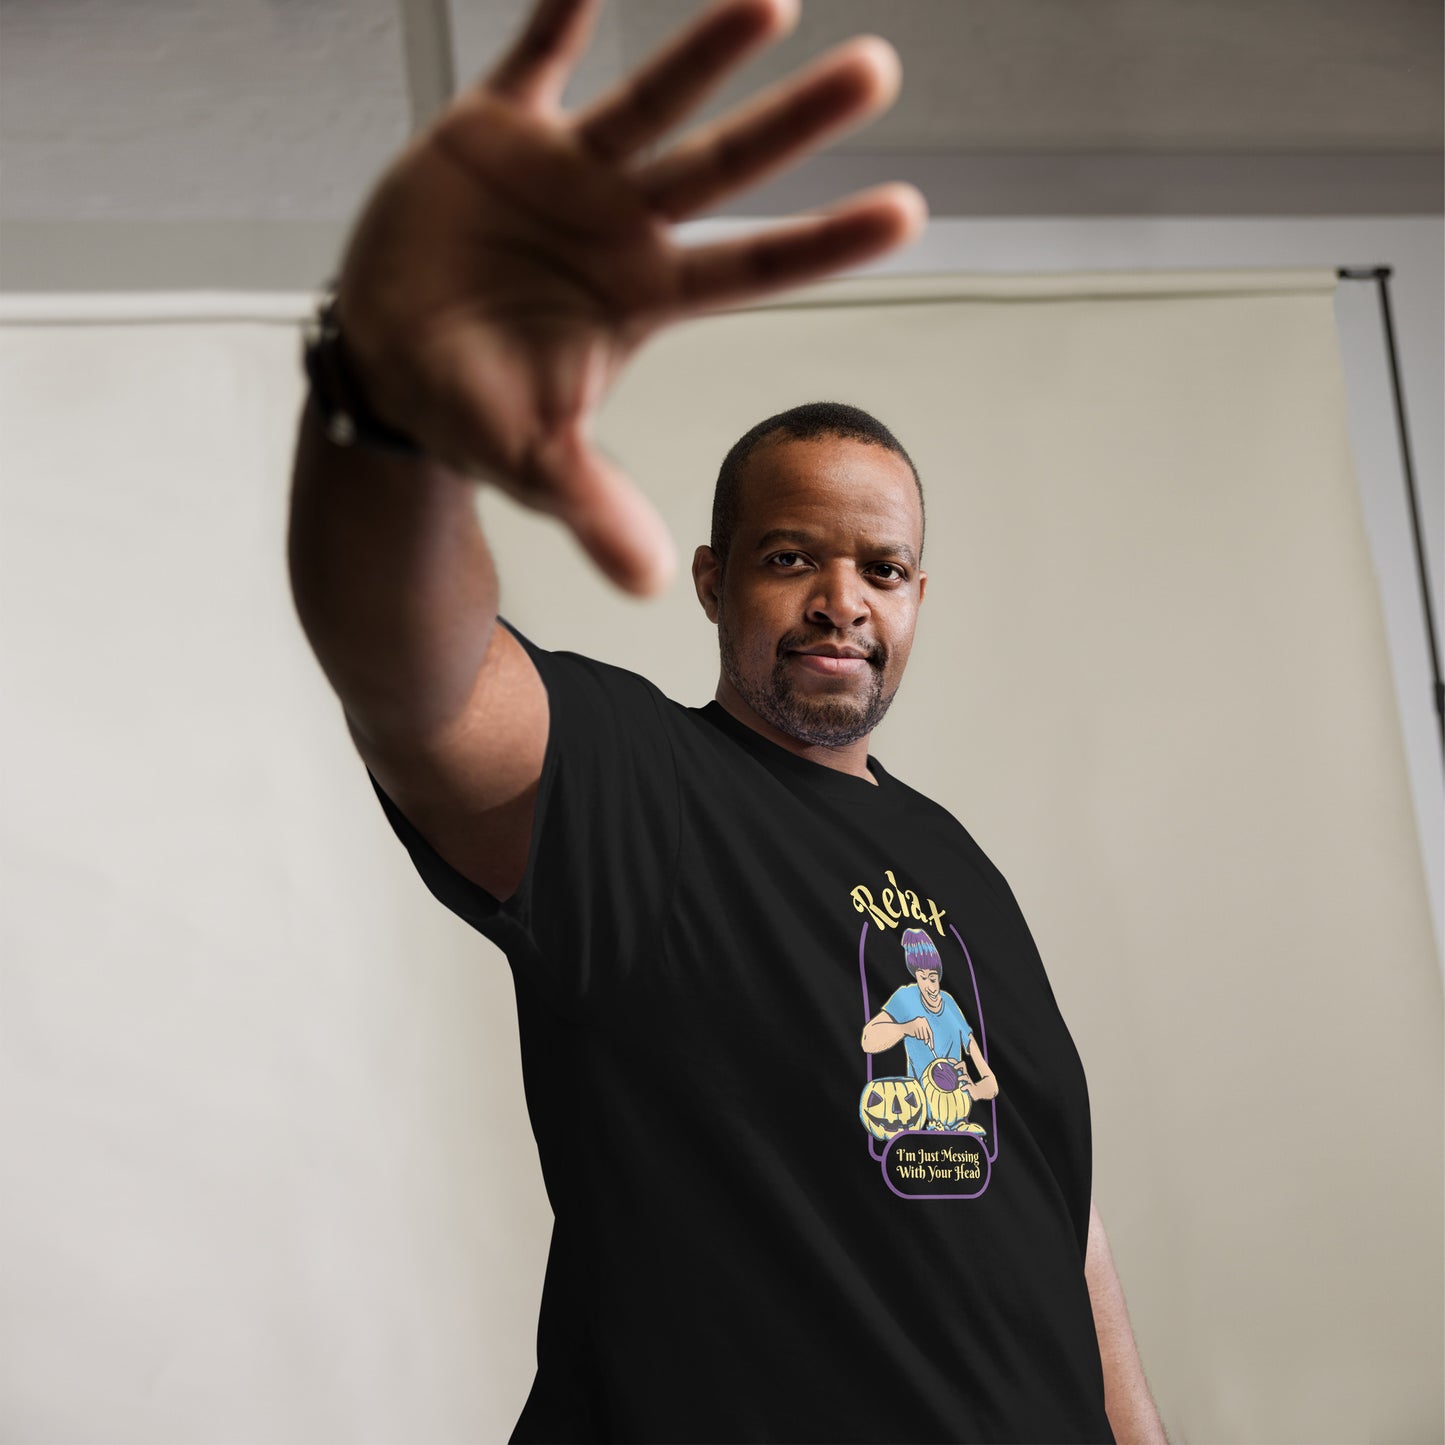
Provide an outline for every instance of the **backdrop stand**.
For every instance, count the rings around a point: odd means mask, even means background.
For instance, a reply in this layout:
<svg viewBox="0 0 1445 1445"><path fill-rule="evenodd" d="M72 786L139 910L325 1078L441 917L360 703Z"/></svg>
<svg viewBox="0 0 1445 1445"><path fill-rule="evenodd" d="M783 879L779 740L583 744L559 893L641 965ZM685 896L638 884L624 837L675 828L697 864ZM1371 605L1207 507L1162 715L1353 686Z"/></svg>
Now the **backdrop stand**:
<svg viewBox="0 0 1445 1445"><path fill-rule="evenodd" d="M1367 267L1339 267L1338 274L1341 279L1358 280L1376 280L1389 361L1399 440L1413 534L1418 579L1433 677L1433 696L1443 755L1445 752L1445 685L1442 674L1416 483L1400 374L1389 292L1389 282L1393 269L1388 266L1379 265Z"/></svg>

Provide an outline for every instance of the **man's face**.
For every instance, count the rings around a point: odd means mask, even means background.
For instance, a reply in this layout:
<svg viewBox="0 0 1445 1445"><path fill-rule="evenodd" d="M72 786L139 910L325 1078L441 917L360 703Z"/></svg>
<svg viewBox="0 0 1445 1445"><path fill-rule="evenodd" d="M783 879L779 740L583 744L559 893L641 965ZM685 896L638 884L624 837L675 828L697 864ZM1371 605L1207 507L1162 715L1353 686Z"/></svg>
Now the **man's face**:
<svg viewBox="0 0 1445 1445"><path fill-rule="evenodd" d="M708 547L699 547L693 565L698 591L708 616L718 624L723 678L755 714L781 732L809 744L839 748L865 737L881 722L899 685L909 655L926 580L918 561L922 543L922 512L913 475L904 459L876 444L834 437L767 441L749 459L743 480L739 520L724 569Z"/></svg>
<svg viewBox="0 0 1445 1445"><path fill-rule="evenodd" d="M935 1008L938 1004L940 997L940 974L938 969L920 969L915 971L915 977L925 1004L931 1008Z"/></svg>

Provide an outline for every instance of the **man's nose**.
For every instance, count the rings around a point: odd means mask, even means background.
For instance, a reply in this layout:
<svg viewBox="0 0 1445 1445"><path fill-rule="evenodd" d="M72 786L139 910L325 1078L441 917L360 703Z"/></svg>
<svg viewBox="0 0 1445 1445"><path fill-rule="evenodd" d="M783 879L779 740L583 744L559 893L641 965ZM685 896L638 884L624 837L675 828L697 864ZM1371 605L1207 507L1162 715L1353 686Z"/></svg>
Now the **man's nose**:
<svg viewBox="0 0 1445 1445"><path fill-rule="evenodd" d="M842 631L857 627L868 619L864 581L851 565L840 564L819 570L816 588L808 603L807 618L816 625L825 624Z"/></svg>

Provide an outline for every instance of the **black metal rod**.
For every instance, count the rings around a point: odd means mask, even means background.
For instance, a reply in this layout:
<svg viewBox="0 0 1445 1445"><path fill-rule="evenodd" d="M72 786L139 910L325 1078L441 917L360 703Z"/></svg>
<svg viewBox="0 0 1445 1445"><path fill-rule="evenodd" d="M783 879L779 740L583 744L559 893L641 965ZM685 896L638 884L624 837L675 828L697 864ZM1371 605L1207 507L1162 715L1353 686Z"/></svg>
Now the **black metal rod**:
<svg viewBox="0 0 1445 1445"><path fill-rule="evenodd" d="M1390 266L1338 267L1339 279L1376 280L1390 367L1398 435L1413 534L1417 572L1433 676L1433 695L1443 755L1445 751L1445 682L1443 678L1418 495L1408 429L1388 285L1393 270Z"/></svg>

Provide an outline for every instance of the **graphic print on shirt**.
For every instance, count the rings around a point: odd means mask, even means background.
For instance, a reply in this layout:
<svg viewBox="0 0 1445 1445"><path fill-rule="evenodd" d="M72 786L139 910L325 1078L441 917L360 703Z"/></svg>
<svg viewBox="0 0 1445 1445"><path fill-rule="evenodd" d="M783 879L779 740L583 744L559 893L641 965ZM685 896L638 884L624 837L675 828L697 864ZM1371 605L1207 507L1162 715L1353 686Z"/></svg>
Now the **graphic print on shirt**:
<svg viewBox="0 0 1445 1445"><path fill-rule="evenodd" d="M982 1008L971 958L957 928L946 920L948 910L899 884L892 868L883 870L888 887L854 886L849 895L855 910L865 916L858 944L864 1023L861 1044L867 1068L858 1110L871 1156L879 1161L885 1183L896 1195L912 1199L972 1199L986 1190L997 1154L996 1078L987 1062ZM880 1007L870 1002L870 961L875 975L900 980ZM946 971L951 988L942 987Z"/></svg>

